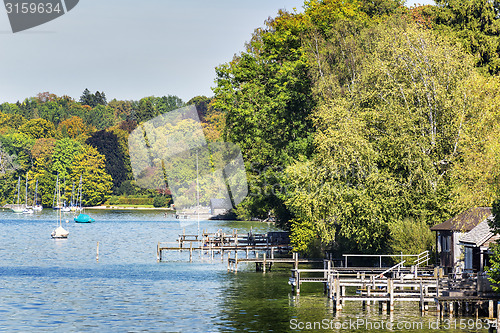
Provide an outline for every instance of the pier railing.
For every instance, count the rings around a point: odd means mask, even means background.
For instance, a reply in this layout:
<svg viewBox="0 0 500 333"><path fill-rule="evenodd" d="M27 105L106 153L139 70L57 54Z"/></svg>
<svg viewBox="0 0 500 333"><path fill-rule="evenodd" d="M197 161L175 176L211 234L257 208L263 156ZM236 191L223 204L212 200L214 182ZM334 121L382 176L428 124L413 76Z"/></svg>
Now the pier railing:
<svg viewBox="0 0 500 333"><path fill-rule="evenodd" d="M414 265L418 267L425 263L427 265L430 259L429 251L425 251L418 254L382 254L378 255L362 254L343 254L344 262L344 267L348 267L349 258L357 258L355 257L364 258L378 258L378 266L379 268L383 267L382 262L382 258L400 258L400 262L404 260L404 258L410 259L414 258Z"/></svg>

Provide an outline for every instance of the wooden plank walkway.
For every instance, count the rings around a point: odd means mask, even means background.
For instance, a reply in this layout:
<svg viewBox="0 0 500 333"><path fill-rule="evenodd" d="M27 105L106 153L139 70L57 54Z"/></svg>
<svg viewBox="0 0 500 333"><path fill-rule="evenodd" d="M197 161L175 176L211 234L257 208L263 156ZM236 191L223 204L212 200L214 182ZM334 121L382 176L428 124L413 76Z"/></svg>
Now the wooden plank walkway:
<svg viewBox="0 0 500 333"><path fill-rule="evenodd" d="M256 263L256 271L260 271L264 272L268 269L270 270L273 264L278 263L282 264L287 263L293 264L295 268L298 268L299 264L303 264L322 263L324 259L299 259L298 253L293 253L291 259L290 257L284 258L274 258L274 252L271 251L271 257L267 257L267 252L264 252L263 257L249 258L238 258L237 252L235 252L235 258L228 258L228 271L238 272L238 263Z"/></svg>

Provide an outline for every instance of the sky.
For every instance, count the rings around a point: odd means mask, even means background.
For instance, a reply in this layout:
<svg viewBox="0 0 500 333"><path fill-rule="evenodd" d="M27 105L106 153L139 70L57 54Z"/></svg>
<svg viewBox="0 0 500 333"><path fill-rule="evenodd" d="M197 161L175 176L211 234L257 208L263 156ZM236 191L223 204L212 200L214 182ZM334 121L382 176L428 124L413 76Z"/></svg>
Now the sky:
<svg viewBox="0 0 500 333"><path fill-rule="evenodd" d="M291 11L295 8L300 12L304 0L141 0L80 0L76 7L61 17L42 25L22 32L12 33L6 11L0 8L0 43L2 51L0 55L0 102L15 102L47 91L60 96L67 95L78 100L84 89L105 92L107 99L136 100L148 96L175 95L186 101L197 95L212 96L216 67L231 60L234 54L241 52L255 29L262 26L267 18L276 15L279 9ZM429 0L416 2L422 4L434 4ZM407 1L407 6L412 5L415 1Z"/></svg>

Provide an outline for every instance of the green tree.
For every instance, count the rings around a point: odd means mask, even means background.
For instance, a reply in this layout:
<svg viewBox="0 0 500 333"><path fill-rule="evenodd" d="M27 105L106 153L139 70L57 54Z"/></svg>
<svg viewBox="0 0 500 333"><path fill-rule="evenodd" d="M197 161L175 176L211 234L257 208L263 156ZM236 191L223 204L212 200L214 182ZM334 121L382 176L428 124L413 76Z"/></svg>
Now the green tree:
<svg viewBox="0 0 500 333"><path fill-rule="evenodd" d="M75 156L71 170L71 180L77 185L81 175L82 177L82 182L83 204L86 206L94 206L99 205L106 201L111 193L112 184L113 184L111 176L105 172L105 166L106 162L104 156L97 151L98 150L91 146L84 146L81 152Z"/></svg>
<svg viewBox="0 0 500 333"><path fill-rule="evenodd" d="M76 156L80 153L82 148L82 144L77 141L67 138L59 140L56 143L54 151L52 158L52 170L53 174L59 174L60 180L68 179L71 173L73 162Z"/></svg>
<svg viewBox="0 0 500 333"><path fill-rule="evenodd" d="M253 217L266 218L272 210L282 224L287 222L289 215L280 198L271 189L278 185L277 176L281 170L295 160L310 156L312 149L312 125L310 116L314 103L312 96L311 83L308 73L308 62L302 50L301 36L307 27L307 19L301 14L293 14L280 11L277 17L267 21L265 28L256 30L246 48L245 52L235 56L231 62L220 66L216 69L217 75L213 107L225 116L225 127L224 140L238 144L241 148L245 159L251 193L237 210L243 218Z"/></svg>
<svg viewBox="0 0 500 333"><path fill-rule="evenodd" d="M0 143L2 144L3 148L6 153L14 158L14 162L19 168L21 172L27 171L31 165L32 161L31 150L36 140L31 139L30 137L23 133L12 133L0 136Z"/></svg>
<svg viewBox="0 0 500 333"><path fill-rule="evenodd" d="M434 28L446 35L454 36L467 52L475 56L477 66L492 74L497 74L500 70L500 37L499 4L497 1L475 0L464 1L458 0L436 0L437 6L433 7L434 11L434 20L435 24Z"/></svg>
<svg viewBox="0 0 500 333"><path fill-rule="evenodd" d="M123 135L121 142L118 136L114 133L110 131L106 131L102 131L94 132L86 141L87 144L97 149L106 159L106 172L113 178L113 191L116 192L124 181L130 178L131 174L130 169L130 163L127 150L126 149L126 135Z"/></svg>
<svg viewBox="0 0 500 333"><path fill-rule="evenodd" d="M80 104L85 105L87 105L93 108L99 105L105 106L107 105L107 101L105 95L105 94L106 93L97 91L93 94L86 88L82 94L80 98Z"/></svg>
<svg viewBox="0 0 500 333"><path fill-rule="evenodd" d="M197 96L192 98L185 104L189 105L194 104L196 107L198 115L201 120L204 120L206 115L207 115L208 110L211 99L205 96Z"/></svg>

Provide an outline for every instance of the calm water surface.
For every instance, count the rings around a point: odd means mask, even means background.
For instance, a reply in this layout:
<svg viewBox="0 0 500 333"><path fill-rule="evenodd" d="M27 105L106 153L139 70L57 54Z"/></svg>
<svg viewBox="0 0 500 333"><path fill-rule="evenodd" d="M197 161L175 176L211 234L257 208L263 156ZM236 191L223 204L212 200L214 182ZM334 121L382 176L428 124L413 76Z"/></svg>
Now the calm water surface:
<svg viewBox="0 0 500 333"><path fill-rule="evenodd" d="M285 266L264 274L254 272L254 265L239 267L239 274L227 273L227 261L221 262L220 256L214 260L195 254L193 263L188 263L189 253L168 253L168 261L156 263L156 246L158 242L175 241L184 228L189 233L197 233L198 223L180 223L157 212L90 212L97 222L90 224L62 223L70 233L68 240L52 240L49 235L56 226L55 211L46 210L32 216L17 215L10 212L0 212L0 331L5 332L284 332L336 331L341 332L388 332L393 331L416 332L487 332L474 323L461 331L459 320L437 323L433 315L420 316L416 306L397 304L393 315L380 314L374 309L367 311L360 309L360 304L348 303L345 311L338 315L334 314L320 286L303 285L300 297L292 295L288 281L291 267ZM255 233L275 230L272 225L249 222L200 221L200 229L247 232L252 228ZM387 323L405 325L400 329L387 330ZM99 242L99 262L95 261L97 242ZM63 219L72 221L72 214L66 214Z"/></svg>

